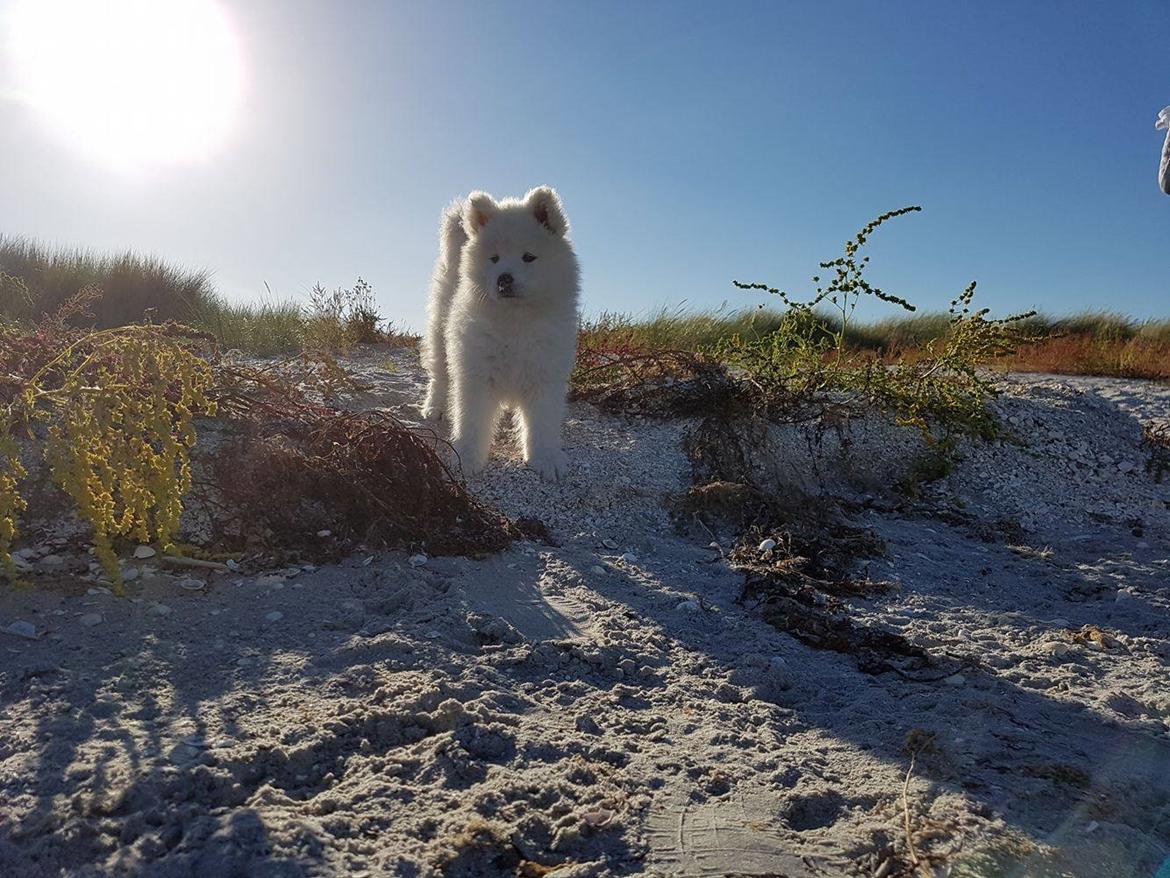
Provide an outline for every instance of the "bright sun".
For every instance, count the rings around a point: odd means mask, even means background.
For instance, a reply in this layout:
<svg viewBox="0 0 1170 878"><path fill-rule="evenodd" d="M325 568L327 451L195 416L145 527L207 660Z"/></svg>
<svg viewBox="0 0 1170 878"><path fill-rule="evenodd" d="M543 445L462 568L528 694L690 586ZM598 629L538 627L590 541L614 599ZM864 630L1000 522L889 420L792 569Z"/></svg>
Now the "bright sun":
<svg viewBox="0 0 1170 878"><path fill-rule="evenodd" d="M48 118L52 125L77 148L103 161L119 166L136 167L207 159L231 131L240 104L243 75L238 42L230 20L215 0L17 0L6 23L19 95Z"/></svg>

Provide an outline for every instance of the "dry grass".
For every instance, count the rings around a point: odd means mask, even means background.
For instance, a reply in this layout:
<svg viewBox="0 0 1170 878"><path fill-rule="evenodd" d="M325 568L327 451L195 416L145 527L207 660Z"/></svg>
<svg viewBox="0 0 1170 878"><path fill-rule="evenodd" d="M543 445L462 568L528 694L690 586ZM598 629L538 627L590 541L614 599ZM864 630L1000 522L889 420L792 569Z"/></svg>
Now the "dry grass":
<svg viewBox="0 0 1170 878"><path fill-rule="evenodd" d="M82 249L56 248L26 239L0 236L0 323L36 323L85 291L97 292L87 313L71 315L70 326L105 329L142 323L176 321L213 335L221 347L263 356L308 350L343 352L355 344L383 343L398 346L416 346L418 337L397 328L377 314L372 287L360 278L352 287L329 290L315 285L305 301L277 298L271 295L250 303L230 303L213 288L208 271L177 268L158 259L129 253L103 255Z"/></svg>
<svg viewBox="0 0 1170 878"><path fill-rule="evenodd" d="M1080 334L1049 338L1022 347L1013 355L998 361L997 367L1008 371L1034 372L1163 380L1170 379L1170 337L1144 336L1125 338Z"/></svg>
<svg viewBox="0 0 1170 878"><path fill-rule="evenodd" d="M1040 340L1021 347L1014 355L996 361L1000 370L1170 380L1170 320L1137 320L1111 312L1086 312L1063 317L1037 315L1024 322L1021 328ZM688 313L680 309L662 309L641 318L610 313L584 323L581 335L581 349L593 355L598 351L633 353L710 350L731 337L758 338L766 336L780 327L784 313L773 309ZM926 344L944 336L950 320L944 312L901 316L867 323L850 323L845 332L846 345L850 350L871 352L886 362L915 361ZM826 338L838 330L840 324L829 314L818 315Z"/></svg>
<svg viewBox="0 0 1170 878"><path fill-rule="evenodd" d="M98 328L109 328L142 322L146 318L155 322L188 321L195 310L213 304L216 299L207 271L174 267L153 256L141 256L129 252L118 254L98 254L88 250L50 247L24 238L0 237L0 318L31 319L54 313L86 288L103 290L103 297L93 302L92 324Z"/></svg>

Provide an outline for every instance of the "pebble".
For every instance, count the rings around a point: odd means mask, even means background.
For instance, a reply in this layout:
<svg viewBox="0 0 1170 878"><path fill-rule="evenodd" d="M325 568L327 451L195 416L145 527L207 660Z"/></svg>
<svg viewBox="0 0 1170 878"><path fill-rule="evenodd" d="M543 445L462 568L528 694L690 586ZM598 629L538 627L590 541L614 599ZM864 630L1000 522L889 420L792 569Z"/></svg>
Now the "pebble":
<svg viewBox="0 0 1170 878"><path fill-rule="evenodd" d="M46 566L62 566L65 562L61 556L55 554L50 554L41 559L40 563Z"/></svg>
<svg viewBox="0 0 1170 878"><path fill-rule="evenodd" d="M696 600L688 599L680 602L675 607L676 611L687 612L697 612L701 609L699 604Z"/></svg>
<svg viewBox="0 0 1170 878"><path fill-rule="evenodd" d="M427 564L428 560L427 555L419 553L411 556L408 561L411 567L421 567Z"/></svg>
<svg viewBox="0 0 1170 878"><path fill-rule="evenodd" d="M257 578L256 583L259 586L264 587L283 588L285 577L279 574L266 574Z"/></svg>
<svg viewBox="0 0 1170 878"><path fill-rule="evenodd" d="M130 567L122 570L122 578L124 582L132 582L138 579L141 574L139 569L135 567Z"/></svg>
<svg viewBox="0 0 1170 878"><path fill-rule="evenodd" d="M613 550L615 550L620 546L617 542L611 539L606 539L602 541L602 545L606 548Z"/></svg>
<svg viewBox="0 0 1170 878"><path fill-rule="evenodd" d="M598 808L594 810L587 811L582 814L582 819L584 823L591 827L595 828L604 826L611 822L616 813L604 808Z"/></svg>
<svg viewBox="0 0 1170 878"><path fill-rule="evenodd" d="M783 657L777 656L770 659L767 666L768 674L776 686L781 689L786 689L790 688L793 682L791 670L786 660Z"/></svg>
<svg viewBox="0 0 1170 878"><path fill-rule="evenodd" d="M316 535L319 538L327 538L332 536L332 531L327 529L322 529L317 532Z"/></svg>
<svg viewBox="0 0 1170 878"><path fill-rule="evenodd" d="M773 538L768 538L759 543L759 552L765 552L772 551L776 546L776 542Z"/></svg>
<svg viewBox="0 0 1170 878"><path fill-rule="evenodd" d="M184 578L186 579L179 580L177 584L179 588L189 591L198 591L203 590L206 586L206 582L202 580L193 578Z"/></svg>
<svg viewBox="0 0 1170 878"><path fill-rule="evenodd" d="M6 626L3 630L11 634L28 639L36 639L38 635L34 624L25 620L17 620Z"/></svg>
<svg viewBox="0 0 1170 878"><path fill-rule="evenodd" d="M638 563L638 556L634 553L630 552L626 552L620 556L620 560L626 563L630 564L634 564Z"/></svg>
<svg viewBox="0 0 1170 878"><path fill-rule="evenodd" d="M148 612L152 615L159 616L168 616L173 612L172 608L164 604L156 603L151 606Z"/></svg>
<svg viewBox="0 0 1170 878"><path fill-rule="evenodd" d="M142 560L155 557L157 553L155 549L148 545L140 545L133 551L133 557L136 559Z"/></svg>
<svg viewBox="0 0 1170 878"><path fill-rule="evenodd" d="M1044 648L1045 652L1055 657L1060 657L1068 655L1072 651L1072 647L1066 643L1057 641L1047 644Z"/></svg>
<svg viewBox="0 0 1170 878"><path fill-rule="evenodd" d="M948 685L953 686L963 686L966 682L966 677L960 673L956 673L945 678L944 682Z"/></svg>
<svg viewBox="0 0 1170 878"><path fill-rule="evenodd" d="M104 621L102 614L98 613L88 613L79 617L78 622L85 627L93 627L100 624Z"/></svg>
<svg viewBox="0 0 1170 878"><path fill-rule="evenodd" d="M284 614L280 611L271 611L264 616L265 620L269 622L275 622L279 621L284 618Z"/></svg>
<svg viewBox="0 0 1170 878"><path fill-rule="evenodd" d="M1132 592L1123 589L1117 591L1115 598L1115 603L1126 603L1133 600L1134 596Z"/></svg>
<svg viewBox="0 0 1170 878"><path fill-rule="evenodd" d="M593 565L588 571L593 575L598 576L602 576L606 575L606 570L599 565Z"/></svg>

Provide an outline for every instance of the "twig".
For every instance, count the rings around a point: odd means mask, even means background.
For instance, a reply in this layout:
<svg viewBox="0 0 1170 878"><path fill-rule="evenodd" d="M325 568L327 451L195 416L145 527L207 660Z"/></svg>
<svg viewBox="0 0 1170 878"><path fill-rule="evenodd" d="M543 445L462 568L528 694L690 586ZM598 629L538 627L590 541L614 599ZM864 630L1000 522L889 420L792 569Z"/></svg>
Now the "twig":
<svg viewBox="0 0 1170 878"><path fill-rule="evenodd" d="M914 843L909 804L909 785L914 768L916 759L919 749L916 748L911 754L910 763L906 774L902 791L903 818L905 838L912 865L917 872L925 878L933 878L932 873L917 851Z"/></svg>

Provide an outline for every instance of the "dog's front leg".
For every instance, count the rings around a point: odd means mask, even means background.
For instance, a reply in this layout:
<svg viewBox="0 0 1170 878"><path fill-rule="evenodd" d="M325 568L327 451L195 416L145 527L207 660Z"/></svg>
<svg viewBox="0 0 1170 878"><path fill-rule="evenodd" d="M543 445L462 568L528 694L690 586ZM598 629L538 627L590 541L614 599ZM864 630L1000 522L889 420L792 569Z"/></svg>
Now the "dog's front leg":
<svg viewBox="0 0 1170 878"><path fill-rule="evenodd" d="M521 436L524 458L527 464L548 480L557 480L567 472L567 462L561 447L561 433L566 407L566 395L564 387L559 390L540 393L522 402L520 409L521 421Z"/></svg>
<svg viewBox="0 0 1170 878"><path fill-rule="evenodd" d="M438 421L443 419L447 410L449 392L446 373L446 365L444 361L441 365L437 365L429 380L426 397L421 410L422 417L427 420Z"/></svg>
<svg viewBox="0 0 1170 878"><path fill-rule="evenodd" d="M452 443L465 475L470 476L482 471L487 462L494 429L499 410L499 401L489 384L465 372L455 375L451 393L454 409Z"/></svg>

